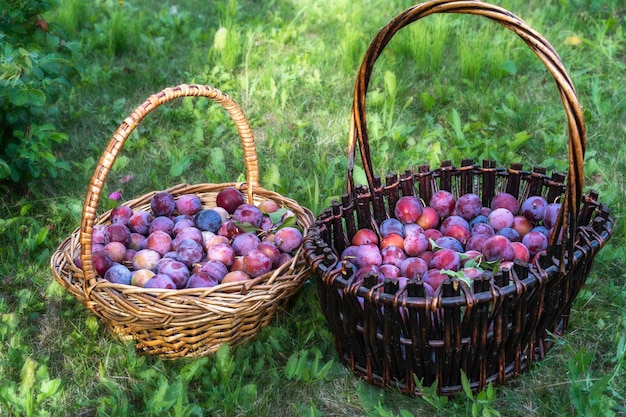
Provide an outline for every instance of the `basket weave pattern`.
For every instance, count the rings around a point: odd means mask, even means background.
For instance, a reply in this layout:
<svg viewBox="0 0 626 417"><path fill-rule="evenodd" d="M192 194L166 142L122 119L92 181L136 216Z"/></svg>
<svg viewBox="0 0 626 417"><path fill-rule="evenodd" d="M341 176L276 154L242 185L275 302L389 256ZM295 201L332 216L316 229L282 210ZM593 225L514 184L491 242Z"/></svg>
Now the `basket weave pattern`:
<svg viewBox="0 0 626 417"><path fill-rule="evenodd" d="M263 188L258 181L259 175L254 139L246 118L237 104L227 95L212 87L200 85L182 85L172 88L168 88L150 97L131 114L118 128L101 157L90 183L85 200L81 225L61 244L51 259L51 266L56 279L79 301L105 322L118 337L134 339L139 350L168 359L183 357L199 357L216 351L221 344L227 343L233 347L255 337L261 329L272 321L278 309L284 306L310 276L310 271L299 250L292 261L266 274L242 283L221 284L215 287L172 290L148 289L127 285L114 284L97 277L92 260L92 231L95 224L110 224L110 211L97 217L97 207L104 184L117 155L128 137L145 116L159 106L177 98L195 96L208 98L222 105L237 126L244 151L246 182L214 184L180 184L165 190L176 197L192 193L200 198L203 208L216 207L216 198L219 192L228 187L235 187L245 195L245 202L257 203L269 199L294 212L297 217L297 224L306 233L313 220L313 214L293 200ZM125 203L134 210L150 210L150 200L157 190ZM82 269L76 266L75 261L79 256L82 262Z"/></svg>
<svg viewBox="0 0 626 417"><path fill-rule="evenodd" d="M451 395L462 391L461 370L466 374L474 391L482 390L490 382L501 383L514 378L544 356L551 346L551 334L561 335L566 329L572 303L586 279L595 256L612 234L613 228L608 208L597 201L598 193L583 194L584 177L583 166L586 137L583 118L573 85L557 54L547 41L520 19L501 8L477 1L434 1L411 7L396 17L377 34L367 51L356 80L349 138L347 193L318 216L305 241L306 258L317 276L321 307L334 336L335 347L343 364L374 385L394 387L407 394L420 395L418 380L426 387L436 382L439 395ZM374 63L394 34L407 25L433 13L457 13L484 16L513 31L527 43L554 76L568 121L569 143L569 173L547 175L545 169L523 170L521 164L499 169L494 161L484 161L480 166L468 158L458 168L447 162L435 169L423 164L415 171L387 175L384 182L372 169L366 122L365 97ZM362 282L355 279L355 266L339 258L358 229L367 228L375 230L384 219L392 217L396 201L404 195L416 195L427 204L437 190L449 190L457 198L466 193L479 194L485 207L498 192L508 192L522 201L532 195L542 195L550 202L562 201L563 208L552 233L548 252L531 265L517 261L514 267L475 281L473 290L449 278L431 298L420 279L412 280L401 290L393 279L379 284L375 276ZM357 146L368 182L367 186L356 186L352 177Z"/></svg>

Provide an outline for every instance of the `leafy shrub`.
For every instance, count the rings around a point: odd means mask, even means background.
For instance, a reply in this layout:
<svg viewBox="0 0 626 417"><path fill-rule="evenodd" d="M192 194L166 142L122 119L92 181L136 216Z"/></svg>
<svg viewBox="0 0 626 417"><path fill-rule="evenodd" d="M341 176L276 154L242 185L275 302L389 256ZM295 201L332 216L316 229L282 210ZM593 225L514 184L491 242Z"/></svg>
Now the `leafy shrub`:
<svg viewBox="0 0 626 417"><path fill-rule="evenodd" d="M0 86L0 183L23 183L33 178L55 177L60 170L69 168L66 163L58 159L54 152L55 146L67 140L67 136L56 129L54 123L59 117L60 109L57 103L69 90L71 78L76 74L72 61L76 44L65 41L53 33L54 27L43 18L43 14L58 6L58 2L54 0L0 0Z"/></svg>

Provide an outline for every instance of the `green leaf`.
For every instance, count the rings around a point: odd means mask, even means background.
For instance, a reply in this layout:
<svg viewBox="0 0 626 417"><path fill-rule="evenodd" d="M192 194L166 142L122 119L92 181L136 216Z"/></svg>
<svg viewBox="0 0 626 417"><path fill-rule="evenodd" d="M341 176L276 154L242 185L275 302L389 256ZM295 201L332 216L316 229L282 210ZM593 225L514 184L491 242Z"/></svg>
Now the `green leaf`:
<svg viewBox="0 0 626 417"><path fill-rule="evenodd" d="M46 399L51 397L55 395L56 393L61 391L61 379L55 379L51 380L47 380L42 382L40 386L40 392L37 396L37 402L40 403Z"/></svg>
<svg viewBox="0 0 626 417"><path fill-rule="evenodd" d="M503 64L502 66L504 71L510 75L516 75L517 73L517 67L514 61L508 60L506 60Z"/></svg>
<svg viewBox="0 0 626 417"><path fill-rule="evenodd" d="M17 106L23 106L28 100L28 94L27 92L22 90L23 89L12 89L10 90L9 91L9 101L13 104Z"/></svg>
<svg viewBox="0 0 626 417"><path fill-rule="evenodd" d="M267 171L263 178L263 184L270 190L274 190L281 185L281 176L279 168L276 164L272 164Z"/></svg>
<svg viewBox="0 0 626 417"><path fill-rule="evenodd" d="M34 89L29 89L27 93L28 97L28 102L33 106L35 106L40 107L44 105L46 101L46 97L44 93L42 91Z"/></svg>
<svg viewBox="0 0 626 417"><path fill-rule="evenodd" d="M181 159L177 161L171 166L169 171L169 175L173 177L177 177L181 175L189 166L191 162L191 159L187 156L186 156Z"/></svg>
<svg viewBox="0 0 626 417"><path fill-rule="evenodd" d="M285 367L285 375L287 379L292 380L294 377L298 360L298 356L297 351L290 356L290 357Z"/></svg>
<svg viewBox="0 0 626 417"><path fill-rule="evenodd" d="M273 224L277 224L281 222L282 218L288 211L286 208L282 207L283 208L280 208L274 212L268 214L272 223Z"/></svg>
<svg viewBox="0 0 626 417"><path fill-rule="evenodd" d="M354 167L353 178L356 185L367 185L367 177L366 177L364 169L360 166L359 165L355 165Z"/></svg>
<svg viewBox="0 0 626 417"><path fill-rule="evenodd" d="M461 382L463 390L466 395L469 399L473 401L474 397L472 392L471 387L469 380L467 376L463 370L461 370Z"/></svg>
<svg viewBox="0 0 626 417"><path fill-rule="evenodd" d="M230 348L228 344L222 344L218 350L216 354L215 360L215 364L220 375L222 379L226 378L230 378L232 374L234 365L233 362Z"/></svg>
<svg viewBox="0 0 626 417"><path fill-rule="evenodd" d="M35 369L37 365L36 361L30 358L27 358L21 370L20 377L21 382L19 388L20 396L25 396L31 390L34 385L36 379L35 374Z"/></svg>
<svg viewBox="0 0 626 417"><path fill-rule="evenodd" d="M363 381L359 381L357 388L357 394L359 398L361 404L364 409L369 411L374 409L381 402L383 398L383 394L381 390Z"/></svg>

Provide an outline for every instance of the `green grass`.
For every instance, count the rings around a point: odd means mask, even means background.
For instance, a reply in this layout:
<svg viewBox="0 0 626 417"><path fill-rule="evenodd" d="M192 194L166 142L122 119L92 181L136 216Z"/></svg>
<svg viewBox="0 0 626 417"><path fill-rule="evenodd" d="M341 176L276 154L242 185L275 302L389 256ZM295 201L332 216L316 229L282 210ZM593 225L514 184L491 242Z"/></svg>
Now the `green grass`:
<svg viewBox="0 0 626 417"><path fill-rule="evenodd" d="M554 44L574 81L587 121L588 149L585 171L587 187L596 189L612 210L617 225L614 237L600 253L572 312L569 330L541 362L515 380L479 398L462 394L446 401L430 394L418 399L369 386L340 366L318 302L314 281L307 284L290 309L252 343L199 360L166 362L137 354L132 345L112 338L103 325L55 282L47 263L53 250L79 223L84 193L103 148L124 118L151 93L182 82L207 83L229 94L241 104L254 130L263 185L297 200L318 214L345 190L347 135L354 77L369 41L387 21L413 3L398 0L387 2L248 0L217 2L127 0L123 2L67 0L47 19L65 29L68 39L82 39L81 81L70 88L61 126L71 142L57 153L72 165L72 170L59 178L33 183L29 195L3 194L0 206L0 351L0 415L17 416L197 416L201 415L342 416L472 415L473 410L480 415L527 416L608 415L612 406L618 415L626 413L626 302L625 232L626 112L625 6L620 1L496 1L524 19ZM523 42L496 24L470 16L433 16L397 34L377 63L368 94L368 118L375 171L380 174L449 159L458 164L462 157L495 158L502 165L522 161L527 168L540 164L550 170L566 170L566 120L552 79ZM129 139L108 178L105 193L121 189L126 199L183 182L224 182L244 179L242 152L236 130L226 113L200 99L185 99L152 112Z"/></svg>

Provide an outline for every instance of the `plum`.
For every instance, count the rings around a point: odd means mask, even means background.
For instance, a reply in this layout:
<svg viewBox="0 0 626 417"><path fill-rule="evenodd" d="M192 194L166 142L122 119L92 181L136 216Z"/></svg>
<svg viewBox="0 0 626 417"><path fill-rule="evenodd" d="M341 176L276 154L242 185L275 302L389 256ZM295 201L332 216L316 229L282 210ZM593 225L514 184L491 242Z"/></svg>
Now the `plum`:
<svg viewBox="0 0 626 417"><path fill-rule="evenodd" d="M97 244L106 245L109 241L109 237L108 226L102 224L98 224L93 227L92 236L92 244Z"/></svg>
<svg viewBox="0 0 626 417"><path fill-rule="evenodd" d="M92 253L92 260L93 266L95 270L100 277L104 277L105 273L112 267L114 263L104 251L100 250Z"/></svg>
<svg viewBox="0 0 626 417"><path fill-rule="evenodd" d="M209 288L218 285L218 282L208 276L196 274L192 274L189 278L186 284L185 288Z"/></svg>
<svg viewBox="0 0 626 417"><path fill-rule="evenodd" d="M409 235L404 239L404 250L408 256L417 256L424 251L428 250L429 244L428 236L424 233L418 233ZM433 228L429 230L434 230Z"/></svg>
<svg viewBox="0 0 626 417"><path fill-rule="evenodd" d="M512 244L506 237L499 235L494 235L486 240L483 245L482 252L486 261L513 261L515 254Z"/></svg>
<svg viewBox="0 0 626 417"><path fill-rule="evenodd" d="M513 227L514 216L511 211L505 208L497 208L492 210L488 217L488 222L493 228L496 232L501 229Z"/></svg>
<svg viewBox="0 0 626 417"><path fill-rule="evenodd" d="M384 237L391 233L395 233L404 236L404 224L395 218L389 218L384 220L383 220L379 226L379 230L382 237ZM373 242L368 242L371 243Z"/></svg>
<svg viewBox="0 0 626 417"><path fill-rule="evenodd" d="M228 268L222 263L216 260L209 260L204 262L201 267L197 269L196 274L199 275L206 276L218 282L219 283L228 272Z"/></svg>
<svg viewBox="0 0 626 417"><path fill-rule="evenodd" d="M400 274L409 278L414 278L422 276L429 269L427 263L422 258L416 257L409 257L404 260L400 265Z"/></svg>
<svg viewBox="0 0 626 417"><path fill-rule="evenodd" d="M154 218L149 227L148 232L149 234L155 231L163 231L169 235L173 234L174 225L174 221L168 217L163 216L159 216Z"/></svg>
<svg viewBox="0 0 626 417"><path fill-rule="evenodd" d="M128 227L120 223L115 223L117 224L112 224L108 226L109 242L122 242L125 246L129 245L131 237L131 232Z"/></svg>
<svg viewBox="0 0 626 417"><path fill-rule="evenodd" d="M443 269L445 270L458 271L461 266L461 259L459 253L451 249L444 249L446 248L434 252L434 253L429 265L430 268L439 270Z"/></svg>
<svg viewBox="0 0 626 417"><path fill-rule="evenodd" d="M492 226L487 223L477 223L472 227L471 231L472 235L482 235L491 236L495 235L495 231Z"/></svg>
<svg viewBox="0 0 626 417"><path fill-rule="evenodd" d="M244 255L250 251L256 249L256 248L260 242L260 240L256 234L250 232L247 232L236 235L232 242L232 247L234 250L236 255Z"/></svg>
<svg viewBox="0 0 626 417"><path fill-rule="evenodd" d="M174 212L176 208L176 202L172 194L168 192L162 191L164 192L159 192L152 196L150 201L150 205L153 216L157 217L160 216L171 216Z"/></svg>
<svg viewBox="0 0 626 417"><path fill-rule="evenodd" d="M156 274L152 270L146 269L139 269L132 272L131 281L131 285L140 287L144 287L147 281L152 278Z"/></svg>
<svg viewBox="0 0 626 417"><path fill-rule="evenodd" d="M204 255L204 251L202 246L197 241L190 239L183 239L178 245L176 252L176 259L184 264L188 267L191 267L193 264L201 261Z"/></svg>
<svg viewBox="0 0 626 417"><path fill-rule="evenodd" d="M550 229L556 224L562 204L560 203L549 203L544 212L543 221L543 225L548 229Z"/></svg>
<svg viewBox="0 0 626 417"><path fill-rule="evenodd" d="M227 237L228 239L232 239L236 236L244 232L244 230L237 225L232 219L228 219L222 223L216 233L219 235Z"/></svg>
<svg viewBox="0 0 626 417"><path fill-rule="evenodd" d="M174 281L168 275L162 274L156 274L151 278L146 281L144 285L144 288L171 289L176 289L177 287Z"/></svg>
<svg viewBox="0 0 626 417"><path fill-rule="evenodd" d="M232 219L242 224L248 224L254 227L258 228L261 226L263 219L263 214L259 208L251 204L244 203L237 207L232 215Z"/></svg>
<svg viewBox="0 0 626 417"><path fill-rule="evenodd" d="M183 230L186 228L191 227L195 227L195 223L193 219L194 218L184 218L174 222L174 225L172 229L172 233L171 234L175 237Z"/></svg>
<svg viewBox="0 0 626 417"><path fill-rule="evenodd" d="M243 260L243 271L250 275L250 276L254 278L269 272L272 270L272 260L262 251L258 249L253 249L244 255Z"/></svg>
<svg viewBox="0 0 626 417"><path fill-rule="evenodd" d="M244 197L242 193L237 189L233 187L227 187L219 192L216 198L216 205L226 210L229 214L233 214L240 205L244 203Z"/></svg>
<svg viewBox="0 0 626 417"><path fill-rule="evenodd" d="M252 278L244 271L231 271L224 276L221 282L221 284L229 283L234 282L239 282L246 281Z"/></svg>
<svg viewBox="0 0 626 417"><path fill-rule="evenodd" d="M132 233L133 232L148 236L149 231L149 227L154 217L153 215L146 211L135 211L128 221L128 227Z"/></svg>
<svg viewBox="0 0 626 417"><path fill-rule="evenodd" d="M480 197L473 193L467 193L458 198L457 202L455 207L460 216L469 221L479 215L482 207L482 203ZM469 230L469 223L468 228Z"/></svg>
<svg viewBox="0 0 626 417"><path fill-rule="evenodd" d="M531 257L535 256L538 253L547 249L549 241L547 237L542 233L538 231L531 231L526 234L522 240L522 242L528 249Z"/></svg>
<svg viewBox="0 0 626 417"><path fill-rule="evenodd" d="M372 244L366 244L357 247L356 254L356 265L360 268L366 265L382 265L382 257L380 249L376 245Z"/></svg>
<svg viewBox="0 0 626 417"><path fill-rule="evenodd" d="M261 241L257 246L257 249L263 252L269 257L272 262L272 268L277 267L281 251L276 247L276 245L270 242Z"/></svg>
<svg viewBox="0 0 626 417"><path fill-rule="evenodd" d="M227 243L220 243L207 248L207 260L216 260L221 262L228 267L232 265L234 261L235 257L235 251L232 246ZM278 257L279 250L274 247L277 253L276 258Z"/></svg>
<svg viewBox="0 0 626 417"><path fill-rule="evenodd" d="M548 203L542 196L531 196L524 200L521 206L521 215L522 215L531 222L536 223L542 220Z"/></svg>
<svg viewBox="0 0 626 417"><path fill-rule="evenodd" d="M436 245L440 247L445 249L449 249L459 253L463 252L463 245L456 239L450 236L443 236L435 240Z"/></svg>
<svg viewBox="0 0 626 417"><path fill-rule="evenodd" d="M178 232L178 233L172 241L172 246L173 250L176 250L181 242L188 239L193 240L202 246L204 242L203 233L205 233L201 231L195 227L188 227Z"/></svg>
<svg viewBox="0 0 626 417"><path fill-rule="evenodd" d="M396 278L400 276L400 269L398 266L390 264L382 264L379 269L380 273L386 278Z"/></svg>
<svg viewBox="0 0 626 417"><path fill-rule="evenodd" d="M433 207L427 206L423 208L422 214L418 220L417 224L424 229L438 228L439 224L439 216L436 210Z"/></svg>
<svg viewBox="0 0 626 417"><path fill-rule="evenodd" d="M466 246L465 245L472 235L469 229L463 226L458 224L454 224L447 227L444 233L444 237L451 237L455 239L460 242L462 246Z"/></svg>
<svg viewBox="0 0 626 417"><path fill-rule="evenodd" d="M395 246L400 248L404 251L404 238L400 235L396 233L391 233L382 238L380 242L379 246L381 250L389 246Z"/></svg>
<svg viewBox="0 0 626 417"><path fill-rule="evenodd" d="M439 229L443 235L445 231L449 226L456 225L462 226L470 230L469 222L465 219L462 217L458 215L451 215L443 220L441 224Z"/></svg>
<svg viewBox="0 0 626 417"><path fill-rule="evenodd" d="M514 251L514 259L518 259L522 261L523 262L527 263L529 262L531 257L530 252L527 246L524 244L520 242L513 242L512 244Z"/></svg>
<svg viewBox="0 0 626 417"><path fill-rule="evenodd" d="M210 231L216 233L219 229L222 224L222 218L219 213L211 209L205 209L200 211L195 215L194 220L196 227L197 228L202 231Z"/></svg>
<svg viewBox="0 0 626 417"><path fill-rule="evenodd" d="M175 203L176 210L179 214L184 215L194 215L201 210L202 206L202 202L198 196L193 194L186 194L179 196Z"/></svg>
<svg viewBox="0 0 626 417"><path fill-rule="evenodd" d="M388 246L382 249L381 248L382 264L389 264L394 265L399 267L399 266L407 257L404 251L400 248L396 246Z"/></svg>
<svg viewBox="0 0 626 417"><path fill-rule="evenodd" d="M130 285L131 281L132 273L127 267L118 263L111 266L104 275L104 279L116 284Z"/></svg>
<svg viewBox="0 0 626 417"><path fill-rule="evenodd" d="M172 240L171 236L167 233L163 231L157 230L150 234L147 238L146 245L147 249L151 249L159 253L161 256L168 252L172 249Z"/></svg>
<svg viewBox="0 0 626 417"><path fill-rule="evenodd" d="M433 291L428 295L434 295L434 293L441 285L446 279L449 279L448 275L445 274L436 269L430 269L423 275L422 279L425 285L427 284L431 287Z"/></svg>
<svg viewBox="0 0 626 417"><path fill-rule="evenodd" d="M132 260L132 266L134 270L144 269L153 270L158 262L161 258L161 255L157 252L151 249L143 249L138 251L137 251L135 255Z"/></svg>
<svg viewBox="0 0 626 417"><path fill-rule="evenodd" d="M365 244L379 244L378 237L374 231L370 229L359 229L354 235L351 240L352 245L359 246Z"/></svg>
<svg viewBox="0 0 626 417"><path fill-rule="evenodd" d="M111 223L119 223L127 225L130 218L133 214L133 211L131 207L121 205L123 206L118 206L112 209L110 216Z"/></svg>
<svg viewBox="0 0 626 417"><path fill-rule="evenodd" d="M260 209L263 214L268 214L276 212L280 207L274 200L269 199L261 201L258 205L259 210Z"/></svg>
<svg viewBox="0 0 626 417"><path fill-rule="evenodd" d="M190 275L189 268L183 263L173 259L172 258L169 262L165 262L161 267L155 268L157 273L162 274L169 276L176 285L176 288L184 288ZM163 261L169 258L163 258L159 263Z"/></svg>
<svg viewBox="0 0 626 417"><path fill-rule="evenodd" d="M505 192L498 192L493 198L489 207L493 210L500 208L505 208L514 215L518 214L520 208L518 200L512 194Z"/></svg>
<svg viewBox="0 0 626 417"><path fill-rule="evenodd" d="M294 227L287 226L280 229L275 233L275 239L276 245L281 252L286 252L290 253L296 249L301 245L303 238L302 232L298 229Z"/></svg>
<svg viewBox="0 0 626 417"><path fill-rule="evenodd" d="M403 223L416 223L419 218L422 214L423 210L423 206L418 198L414 196L402 196L396 203L394 210L394 214L397 219Z"/></svg>
<svg viewBox="0 0 626 417"><path fill-rule="evenodd" d="M127 248L138 250L145 249L147 246L147 237L142 234L140 234L135 232L131 232L129 245L128 243Z"/></svg>
<svg viewBox="0 0 626 417"><path fill-rule="evenodd" d="M429 203L430 207L434 209L440 218L445 218L451 216L455 209L456 201L454 196L451 192L444 190L439 190L433 194Z"/></svg>
<svg viewBox="0 0 626 417"><path fill-rule="evenodd" d="M496 234L504 236L510 241L513 243L514 242L518 242L521 240L520 235L514 228L510 227L506 227L499 230L498 230Z"/></svg>
<svg viewBox="0 0 626 417"><path fill-rule="evenodd" d="M122 263L125 257L127 249L123 243L114 241L110 242L104 246L103 250L113 262L118 263Z"/></svg>

